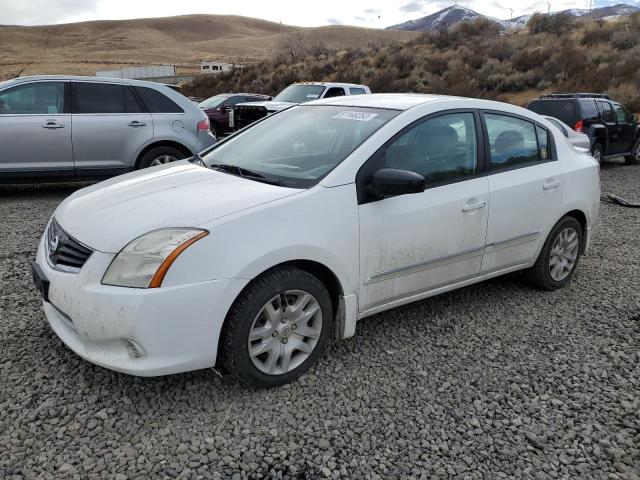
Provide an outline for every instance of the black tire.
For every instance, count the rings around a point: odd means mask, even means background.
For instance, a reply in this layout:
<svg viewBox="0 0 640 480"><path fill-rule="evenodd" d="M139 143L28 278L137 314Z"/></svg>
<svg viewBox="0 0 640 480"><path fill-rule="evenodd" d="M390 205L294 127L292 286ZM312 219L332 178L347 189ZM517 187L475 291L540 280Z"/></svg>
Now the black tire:
<svg viewBox="0 0 640 480"><path fill-rule="evenodd" d="M592 156L599 162L597 163L602 163L602 158L604 154L604 147L601 142L596 142L592 147L591 152Z"/></svg>
<svg viewBox="0 0 640 480"><path fill-rule="evenodd" d="M628 165L636 165L640 163L640 138L638 138L634 144L631 154L625 157L625 163Z"/></svg>
<svg viewBox="0 0 640 480"><path fill-rule="evenodd" d="M149 168L155 160L164 157L170 157L176 160L180 160L188 157L184 152L174 147L168 146L158 146L160 147L155 147L146 152L141 158L138 164L138 169Z"/></svg>
<svg viewBox="0 0 640 480"><path fill-rule="evenodd" d="M538 258L534 266L525 271L525 275L528 281L535 286L543 290L552 291L563 287L569 283L578 265L582 253L584 249L584 234L580 224L574 217L565 216L558 221L551 231L545 242ZM554 244L559 235L568 228L574 229L578 236L577 256L571 269L564 279L558 280L552 278L550 266L551 254Z"/></svg>
<svg viewBox="0 0 640 480"><path fill-rule="evenodd" d="M329 342L333 325L333 313L331 298L325 286L318 278L303 270L293 267L285 267L269 271L252 281L237 298L229 312L222 330L219 351L220 362L225 371L242 384L260 387L275 387L294 380L309 368L323 352ZM322 316L321 331L314 349L302 363L285 373L271 374L263 372L253 363L249 351L249 333L254 322L265 304L282 293L290 290L301 290L312 295L319 305Z"/></svg>
<svg viewBox="0 0 640 480"><path fill-rule="evenodd" d="M221 138L220 137L220 129L217 124L212 123L210 127L210 130L216 138L217 139Z"/></svg>

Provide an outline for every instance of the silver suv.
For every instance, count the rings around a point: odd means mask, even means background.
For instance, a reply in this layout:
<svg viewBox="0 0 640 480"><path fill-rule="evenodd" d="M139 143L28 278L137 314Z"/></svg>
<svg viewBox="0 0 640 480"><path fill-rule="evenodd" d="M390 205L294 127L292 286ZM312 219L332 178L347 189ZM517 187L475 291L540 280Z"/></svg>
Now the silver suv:
<svg viewBox="0 0 640 480"><path fill-rule="evenodd" d="M18 78L0 83L0 181L12 181L22 179L78 179L107 177L137 169L189 157L213 145L217 141L209 130L209 120L203 111L181 94L162 84L134 80L85 77L34 76Z"/></svg>

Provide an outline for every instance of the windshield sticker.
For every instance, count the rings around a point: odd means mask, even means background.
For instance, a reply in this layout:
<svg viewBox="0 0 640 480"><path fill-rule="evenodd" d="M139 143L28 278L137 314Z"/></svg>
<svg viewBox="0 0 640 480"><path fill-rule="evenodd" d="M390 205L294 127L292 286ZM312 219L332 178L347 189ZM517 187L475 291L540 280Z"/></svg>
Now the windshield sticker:
<svg viewBox="0 0 640 480"><path fill-rule="evenodd" d="M368 122L379 115L376 113L362 112L352 111L344 111L337 114L332 118L339 119L343 119L361 121Z"/></svg>

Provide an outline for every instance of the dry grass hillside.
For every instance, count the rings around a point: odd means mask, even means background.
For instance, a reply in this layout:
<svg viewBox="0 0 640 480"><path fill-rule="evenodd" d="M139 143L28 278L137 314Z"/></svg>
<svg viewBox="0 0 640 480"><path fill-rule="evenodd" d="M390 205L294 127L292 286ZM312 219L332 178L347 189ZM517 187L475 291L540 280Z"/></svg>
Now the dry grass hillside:
<svg viewBox="0 0 640 480"><path fill-rule="evenodd" d="M132 65L175 64L181 73L190 73L203 58L239 63L251 63L269 58L278 54L285 38L293 32L303 30L308 38L316 38L334 49L364 45L377 41L409 40L416 37L415 33L390 31L350 27L324 27L305 29L247 17L210 15L190 15L174 17L117 21L99 21L37 27L4 26L0 28L0 79L12 77L18 74L79 74L94 75L96 70Z"/></svg>
<svg viewBox="0 0 640 480"><path fill-rule="evenodd" d="M199 76L184 88L184 93L204 97L227 91L252 91L274 94L290 83L303 80L343 81L368 84L374 92L405 92L434 93L498 99L522 105L543 92L606 92L635 111L640 111L640 13L614 22L576 22L565 16L534 16L525 29L504 33L499 31L496 25L485 20L462 24L454 29L424 34L411 41L374 44L337 51L326 50L317 55L311 39L302 38L303 48L296 57L281 56L248 68L217 76ZM301 35L297 31L289 37Z"/></svg>

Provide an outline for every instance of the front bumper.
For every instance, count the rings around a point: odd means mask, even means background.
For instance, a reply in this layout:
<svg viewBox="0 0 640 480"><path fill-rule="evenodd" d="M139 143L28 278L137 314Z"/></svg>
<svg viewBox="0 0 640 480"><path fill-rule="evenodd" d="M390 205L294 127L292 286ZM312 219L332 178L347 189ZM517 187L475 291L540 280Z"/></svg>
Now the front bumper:
<svg viewBox="0 0 640 480"><path fill-rule="evenodd" d="M139 289L101 285L100 281L114 255L95 251L77 274L59 271L51 267L45 257L44 241L40 241L36 262L49 282L48 301L43 301L44 312L53 330L70 349L83 358L98 365L128 374L143 376L155 376L189 371L214 366L216 361L218 341L225 316L233 301L246 284L246 280L214 280L200 283L153 289Z"/></svg>

